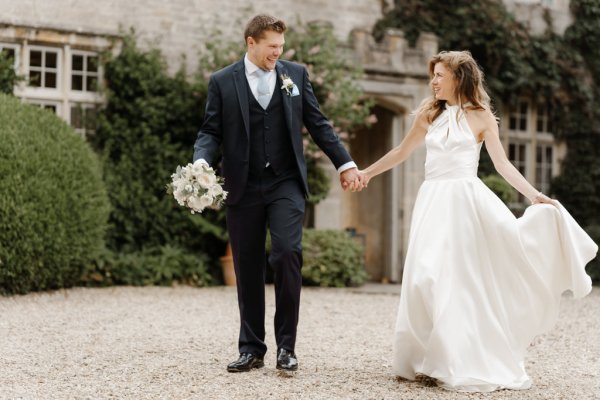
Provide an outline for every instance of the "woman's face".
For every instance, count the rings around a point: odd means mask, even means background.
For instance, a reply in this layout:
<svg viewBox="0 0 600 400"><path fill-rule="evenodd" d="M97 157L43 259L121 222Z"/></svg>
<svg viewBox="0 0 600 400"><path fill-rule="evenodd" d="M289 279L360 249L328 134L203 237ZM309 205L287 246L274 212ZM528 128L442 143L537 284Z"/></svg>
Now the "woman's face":
<svg viewBox="0 0 600 400"><path fill-rule="evenodd" d="M431 84L436 100L443 100L453 106L456 102L456 98L455 94L456 84L452 72L448 69L439 61L434 67L434 75Z"/></svg>

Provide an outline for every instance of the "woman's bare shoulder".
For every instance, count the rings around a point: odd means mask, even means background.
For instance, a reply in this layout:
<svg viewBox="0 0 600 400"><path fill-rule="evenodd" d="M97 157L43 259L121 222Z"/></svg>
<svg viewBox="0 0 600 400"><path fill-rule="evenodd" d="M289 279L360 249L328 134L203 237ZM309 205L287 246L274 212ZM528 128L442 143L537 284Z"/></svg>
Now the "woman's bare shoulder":
<svg viewBox="0 0 600 400"><path fill-rule="evenodd" d="M467 108L466 110L467 114L469 114L474 118L483 122L487 122L491 120L496 121L496 117L490 109L489 107L480 108L476 108L472 107L474 108Z"/></svg>

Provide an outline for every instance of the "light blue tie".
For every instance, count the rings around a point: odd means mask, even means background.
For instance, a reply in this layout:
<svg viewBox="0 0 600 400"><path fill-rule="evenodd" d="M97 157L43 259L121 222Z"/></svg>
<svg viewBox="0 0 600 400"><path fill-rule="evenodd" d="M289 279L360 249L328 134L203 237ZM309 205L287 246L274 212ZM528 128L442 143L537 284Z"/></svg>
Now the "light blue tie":
<svg viewBox="0 0 600 400"><path fill-rule="evenodd" d="M261 69L256 70L257 77L259 77L257 89L257 100L264 110L266 109L270 101L271 97L268 81L268 76L269 72Z"/></svg>

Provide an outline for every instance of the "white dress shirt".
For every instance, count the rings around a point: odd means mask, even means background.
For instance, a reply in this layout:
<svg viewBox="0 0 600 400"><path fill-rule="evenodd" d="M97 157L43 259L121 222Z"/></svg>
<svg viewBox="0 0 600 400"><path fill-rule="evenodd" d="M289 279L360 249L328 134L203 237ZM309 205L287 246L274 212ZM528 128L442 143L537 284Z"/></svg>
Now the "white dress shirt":
<svg viewBox="0 0 600 400"><path fill-rule="evenodd" d="M260 68L250 61L247 54L244 59L245 67L245 74L249 85L253 95L258 101L258 84L259 78L255 72ZM267 81L269 88L269 94L271 97L274 92L276 84L276 70L271 70L267 72Z"/></svg>

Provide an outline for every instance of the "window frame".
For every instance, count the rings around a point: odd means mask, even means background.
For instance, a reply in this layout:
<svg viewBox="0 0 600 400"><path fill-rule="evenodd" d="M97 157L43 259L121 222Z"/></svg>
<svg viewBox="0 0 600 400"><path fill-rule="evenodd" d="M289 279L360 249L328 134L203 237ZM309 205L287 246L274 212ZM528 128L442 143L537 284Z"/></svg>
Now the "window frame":
<svg viewBox="0 0 600 400"><path fill-rule="evenodd" d="M50 94L61 93L64 91L63 84L64 68L63 64L64 50L62 47L55 46L39 45L35 44L31 45L28 44L25 49L25 55L24 73L27 79L25 84L28 89L42 93L44 92ZM32 71L31 62L31 51L42 51L42 67L34 67L35 69L40 68L42 82L45 82L45 75L47 67L43 64L46 58L45 53L52 52L56 52L56 81L57 85L55 88L43 86L34 86L30 85L30 76Z"/></svg>
<svg viewBox="0 0 600 400"><path fill-rule="evenodd" d="M96 94L100 92L99 88L100 88L101 79L103 75L102 67L100 61L100 54L95 52L75 49L71 49L68 54L68 68L69 72L68 87L69 92L73 92L81 94L84 93L92 93ZM84 69L76 73L73 69L73 56L84 56ZM89 56L97 58L97 71L92 73L88 72L86 68ZM73 75L82 76L83 90L73 89ZM94 90L89 90L87 87L87 79L90 75L96 78L96 83L98 87Z"/></svg>
<svg viewBox="0 0 600 400"><path fill-rule="evenodd" d="M67 121L71 127L83 137L87 137L95 135L97 124L93 130L86 127L87 116L87 112L84 111L83 116L83 128L77 127L73 124L73 109L77 106L81 107L82 110L94 109L96 112L100 104L96 103L90 103L75 101L69 101L69 121ZM97 118L97 111L96 116Z"/></svg>

